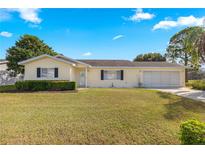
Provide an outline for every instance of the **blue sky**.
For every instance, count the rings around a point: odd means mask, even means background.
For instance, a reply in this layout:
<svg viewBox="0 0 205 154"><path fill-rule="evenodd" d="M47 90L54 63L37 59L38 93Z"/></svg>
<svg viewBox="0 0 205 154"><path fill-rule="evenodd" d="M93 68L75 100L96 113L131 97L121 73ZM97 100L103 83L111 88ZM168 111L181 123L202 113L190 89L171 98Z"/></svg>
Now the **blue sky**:
<svg viewBox="0 0 205 154"><path fill-rule="evenodd" d="M133 9L0 9L0 59L4 58L6 53L6 49L12 46L19 37L24 34L29 34L36 35L50 46L56 51L72 58L85 59L127 59L131 60L138 54L150 52L159 52L164 54L169 38L178 31L188 26L202 25L204 20L205 13L205 9L137 9L131 8Z"/></svg>

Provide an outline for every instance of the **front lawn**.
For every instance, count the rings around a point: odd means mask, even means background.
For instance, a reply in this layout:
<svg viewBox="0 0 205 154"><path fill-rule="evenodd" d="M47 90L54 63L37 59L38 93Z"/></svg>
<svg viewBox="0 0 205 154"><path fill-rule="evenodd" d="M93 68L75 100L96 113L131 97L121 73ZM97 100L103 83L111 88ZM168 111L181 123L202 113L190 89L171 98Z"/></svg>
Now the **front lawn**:
<svg viewBox="0 0 205 154"><path fill-rule="evenodd" d="M188 119L193 118L203 121L205 121L205 103L203 103L183 98L169 94L151 90L137 89L88 89L86 90L82 90L77 93L57 92L22 93L0 93L0 144L180 144L178 137L180 123Z"/></svg>

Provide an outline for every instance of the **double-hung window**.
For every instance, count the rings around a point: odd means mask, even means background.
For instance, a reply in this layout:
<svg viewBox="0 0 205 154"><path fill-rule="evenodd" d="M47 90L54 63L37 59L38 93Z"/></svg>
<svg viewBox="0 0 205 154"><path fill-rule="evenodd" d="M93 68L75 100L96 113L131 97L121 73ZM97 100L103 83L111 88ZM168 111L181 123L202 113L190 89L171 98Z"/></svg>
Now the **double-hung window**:
<svg viewBox="0 0 205 154"><path fill-rule="evenodd" d="M103 80L123 80L123 70L104 70L102 76L103 76Z"/></svg>
<svg viewBox="0 0 205 154"><path fill-rule="evenodd" d="M37 68L37 77L40 78L38 77L48 79L53 79L58 77L58 68Z"/></svg>
<svg viewBox="0 0 205 154"><path fill-rule="evenodd" d="M49 78L50 79L54 78L54 74L55 70L54 68L42 68L41 71L41 75L42 73L41 77Z"/></svg>

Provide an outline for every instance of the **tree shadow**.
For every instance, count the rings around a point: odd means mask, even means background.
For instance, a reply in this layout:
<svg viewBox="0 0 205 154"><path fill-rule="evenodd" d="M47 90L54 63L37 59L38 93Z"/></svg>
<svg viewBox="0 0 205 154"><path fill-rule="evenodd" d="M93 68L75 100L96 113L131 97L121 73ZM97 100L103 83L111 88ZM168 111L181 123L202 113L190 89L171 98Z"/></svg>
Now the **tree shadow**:
<svg viewBox="0 0 205 154"><path fill-rule="evenodd" d="M174 97L172 94L161 92L156 93L162 98L165 99L169 99L168 103L164 104L165 107L167 111L164 115L165 118L169 120L170 120L182 119L190 113L187 112L198 113L205 113L205 104L204 102L196 101L186 98L178 96Z"/></svg>

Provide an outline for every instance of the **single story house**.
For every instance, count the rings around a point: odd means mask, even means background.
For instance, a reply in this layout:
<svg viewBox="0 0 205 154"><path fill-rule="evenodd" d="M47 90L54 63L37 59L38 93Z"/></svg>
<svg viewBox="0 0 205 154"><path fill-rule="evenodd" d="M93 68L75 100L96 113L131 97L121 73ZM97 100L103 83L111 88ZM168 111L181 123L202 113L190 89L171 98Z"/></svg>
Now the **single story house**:
<svg viewBox="0 0 205 154"><path fill-rule="evenodd" d="M80 87L181 87L185 86L185 67L178 64L169 63L165 62L132 62L128 60L77 60L60 55L55 56L45 55L40 56L36 57L20 62L19 61L19 65L24 65L25 71L24 80L63 80L76 81L79 88Z"/></svg>

